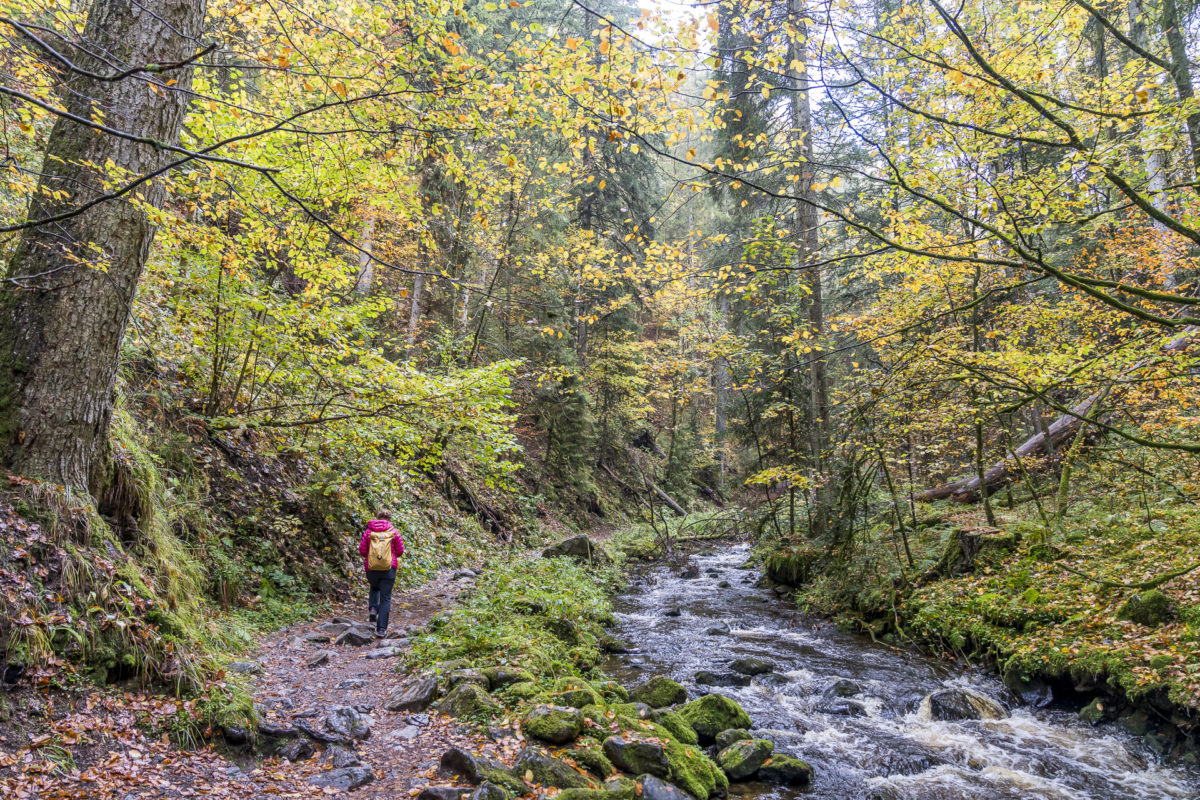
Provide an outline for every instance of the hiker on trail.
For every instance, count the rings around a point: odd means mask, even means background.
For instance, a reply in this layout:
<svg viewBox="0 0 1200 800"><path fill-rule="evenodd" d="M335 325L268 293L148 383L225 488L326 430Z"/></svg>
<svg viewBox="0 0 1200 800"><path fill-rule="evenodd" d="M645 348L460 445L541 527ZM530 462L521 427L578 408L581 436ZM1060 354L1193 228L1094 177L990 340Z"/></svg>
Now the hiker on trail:
<svg viewBox="0 0 1200 800"><path fill-rule="evenodd" d="M390 521L390 512L382 510L377 513L377 518L369 522L360 542L359 551L365 558L365 567L369 590L368 603L369 621L376 624L376 638L383 638L387 630L390 612L392 590L395 582L397 560L404 552L404 544L399 532Z"/></svg>

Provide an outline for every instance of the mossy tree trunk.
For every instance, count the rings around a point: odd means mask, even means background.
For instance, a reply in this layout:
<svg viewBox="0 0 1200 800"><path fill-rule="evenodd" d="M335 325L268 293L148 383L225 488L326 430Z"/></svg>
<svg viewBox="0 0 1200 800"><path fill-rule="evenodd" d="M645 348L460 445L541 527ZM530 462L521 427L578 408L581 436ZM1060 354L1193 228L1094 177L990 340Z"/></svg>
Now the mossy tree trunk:
<svg viewBox="0 0 1200 800"><path fill-rule="evenodd" d="M105 195L105 179L123 182L163 169L171 156L160 145L176 145L186 110L192 67L159 68L187 61L198 51L206 0L94 0L81 41L66 52L74 67L56 63L63 77L66 113L84 119L95 119L129 137L99 130L61 115L50 133L40 184L29 204L29 221L57 219L27 228L10 262L0 297L0 458L10 470L95 492L105 475L105 458L120 346L154 232L146 207L161 205L165 189L159 180L143 184L132 197L106 200L83 210L84 205Z"/></svg>

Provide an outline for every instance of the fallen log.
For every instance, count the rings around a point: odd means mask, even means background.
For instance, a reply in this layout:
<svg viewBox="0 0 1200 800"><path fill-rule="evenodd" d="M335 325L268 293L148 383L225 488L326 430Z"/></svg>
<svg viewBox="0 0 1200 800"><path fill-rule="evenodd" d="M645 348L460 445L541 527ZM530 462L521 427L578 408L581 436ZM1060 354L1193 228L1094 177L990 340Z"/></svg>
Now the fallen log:
<svg viewBox="0 0 1200 800"><path fill-rule="evenodd" d="M984 477L989 495L1001 488L1020 473L1015 460L1059 451L1080 431L1087 417L1112 388L1111 384L1085 398L1055 419L1045 431L1036 433L1015 449L1016 459L1011 455L984 471ZM977 475L914 494L913 500L927 502L949 498L955 502L966 503L980 500L980 477ZM1188 326L1175 338L1162 347L1164 353L1176 352L1187 346L1200 330L1195 326ZM1121 374L1125 377L1150 364L1155 358L1147 358L1138 361Z"/></svg>

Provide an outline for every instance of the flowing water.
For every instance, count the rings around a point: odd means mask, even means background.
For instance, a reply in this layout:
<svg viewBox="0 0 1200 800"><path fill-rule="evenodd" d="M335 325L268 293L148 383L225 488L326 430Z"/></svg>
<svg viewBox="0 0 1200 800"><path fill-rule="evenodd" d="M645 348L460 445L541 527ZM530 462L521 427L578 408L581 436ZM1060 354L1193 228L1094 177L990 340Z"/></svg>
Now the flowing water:
<svg viewBox="0 0 1200 800"><path fill-rule="evenodd" d="M738 567L749 556L745 545L697 558L701 577L687 580L662 567L638 579L617 602L618 632L638 652L613 658L605 669L631 686L653 673L667 674L686 685L693 696L712 690L736 699L753 718L757 736L775 741L777 751L800 757L814 767L815 779L807 789L782 789L758 783L734 784L730 795L777 800L799 797L876 800L1162 800L1200 797L1200 774L1162 764L1137 740L1109 727L1093 728L1078 721L1073 711L1019 707L996 678L980 671L968 671L841 632L806 615L768 591L754 588L760 573ZM952 687L968 688L1003 702L1011 712L1002 719L935 722L920 707L924 695ZM728 675L730 660L752 656L770 661L775 671L754 677L748 686L698 686L693 677L702 670ZM842 685L842 698L830 689L840 679L856 685ZM726 625L729 633L708 632Z"/></svg>

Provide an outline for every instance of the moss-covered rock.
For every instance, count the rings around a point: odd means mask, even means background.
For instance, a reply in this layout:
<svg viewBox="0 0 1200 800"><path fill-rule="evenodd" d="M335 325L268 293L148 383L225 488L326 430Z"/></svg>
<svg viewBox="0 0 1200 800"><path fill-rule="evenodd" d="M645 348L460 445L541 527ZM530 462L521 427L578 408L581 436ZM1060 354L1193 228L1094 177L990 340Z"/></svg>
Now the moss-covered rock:
<svg viewBox="0 0 1200 800"><path fill-rule="evenodd" d="M564 789L556 796L557 800L629 800L634 795L626 795L620 792L616 792L605 789L576 789Z"/></svg>
<svg viewBox="0 0 1200 800"><path fill-rule="evenodd" d="M627 702L629 699L629 692L620 683L610 680L604 681L596 681L591 684L602 696L606 701L613 702Z"/></svg>
<svg viewBox="0 0 1200 800"><path fill-rule="evenodd" d="M594 776L603 779L609 777L617 770L604 753L602 747L591 744L585 744L565 751L564 755L584 768Z"/></svg>
<svg viewBox="0 0 1200 800"><path fill-rule="evenodd" d="M537 705L522 719L521 730L526 737L553 744L561 745L573 740L579 736L583 727L583 718L579 710L569 707L546 705Z"/></svg>
<svg viewBox="0 0 1200 800"><path fill-rule="evenodd" d="M1139 593L1126 600L1118 610L1118 618L1131 621L1146 626L1155 627L1164 623L1171 617L1171 600L1160 591L1155 589Z"/></svg>
<svg viewBox="0 0 1200 800"><path fill-rule="evenodd" d="M680 714L696 733L701 744L708 744L714 742L717 735L723 731L736 728L749 729L753 724L748 714L734 701L721 695L711 694L686 704L679 710Z"/></svg>
<svg viewBox="0 0 1200 800"><path fill-rule="evenodd" d="M594 781L572 765L553 757L537 748L527 746L517 755L512 772L529 783L562 789L596 788Z"/></svg>
<svg viewBox="0 0 1200 800"><path fill-rule="evenodd" d="M582 679L567 678L555 681L553 685L554 699L557 704L579 709L589 705L602 705L605 701L600 692Z"/></svg>
<svg viewBox="0 0 1200 800"><path fill-rule="evenodd" d="M1097 725L1110 715L1111 711L1108 703L1101 698L1095 698L1079 712L1079 719L1082 721L1092 725Z"/></svg>
<svg viewBox="0 0 1200 800"><path fill-rule="evenodd" d="M632 774L646 773L665 778L669 772L669 765L664 747L661 742L626 734L607 738L603 744L604 753L617 768Z"/></svg>
<svg viewBox="0 0 1200 800"><path fill-rule="evenodd" d="M452 717L491 716L497 714L502 710L498 703L481 687L477 684L464 682L455 687L447 696L440 701L437 706L440 711Z"/></svg>
<svg viewBox="0 0 1200 800"><path fill-rule="evenodd" d="M812 767L806 762L785 754L773 755L756 773L759 780L792 786L805 785L811 782L813 774Z"/></svg>
<svg viewBox="0 0 1200 800"><path fill-rule="evenodd" d="M522 668L503 666L495 666L482 670L482 674L488 679L490 686L493 690L503 687L508 687L514 684L535 682L536 678L530 671Z"/></svg>
<svg viewBox="0 0 1200 800"><path fill-rule="evenodd" d="M736 742L753 738L747 730L743 729L730 729L721 732L715 738L715 746L719 749L723 749Z"/></svg>
<svg viewBox="0 0 1200 800"><path fill-rule="evenodd" d="M687 698L687 691L681 684L664 676L657 675L630 691L628 696L631 701L643 703L654 708L662 708L685 702Z"/></svg>
<svg viewBox="0 0 1200 800"><path fill-rule="evenodd" d="M533 698L542 693L542 689L536 682L522 682L512 684L501 690L510 697L520 700L528 700Z"/></svg>
<svg viewBox="0 0 1200 800"><path fill-rule="evenodd" d="M483 671L476 669L460 669L450 672L446 677L447 684L452 689L462 683L472 683L479 686L485 690L492 689L490 679L485 675Z"/></svg>
<svg viewBox="0 0 1200 800"><path fill-rule="evenodd" d="M728 779L720 767L698 748L671 740L667 740L665 748L669 766L667 778L671 783L681 788L700 800L719 795L724 795L729 785Z"/></svg>
<svg viewBox="0 0 1200 800"><path fill-rule="evenodd" d="M604 547L593 541L585 534L581 534L549 547L544 550L542 555L546 558L559 557L568 557L584 563L599 564L607 564L611 562L611 556Z"/></svg>
<svg viewBox="0 0 1200 800"><path fill-rule="evenodd" d="M527 787L504 764L486 757L472 754L460 748L451 748L441 758L440 767L444 772L463 776L467 781L475 785L480 785L486 781L512 791L517 794L523 794Z"/></svg>
<svg viewBox="0 0 1200 800"><path fill-rule="evenodd" d="M774 742L756 739L745 739L737 741L723 749L716 755L716 762L731 780L742 780L753 776L757 771L770 757L774 750Z"/></svg>
<svg viewBox="0 0 1200 800"><path fill-rule="evenodd" d="M632 800L637 793L637 787L636 783L633 779L626 776L615 776L606 780L604 784L604 788L611 792L615 792L619 794L626 800Z"/></svg>
<svg viewBox="0 0 1200 800"><path fill-rule="evenodd" d="M612 704L611 709L619 715L627 716L642 719L649 719L655 709L644 703L628 702Z"/></svg>
<svg viewBox="0 0 1200 800"><path fill-rule="evenodd" d="M682 716L677 712L664 709L655 709L649 715L650 720L669 731L673 737L684 744L695 745L699 743L697 734Z"/></svg>

